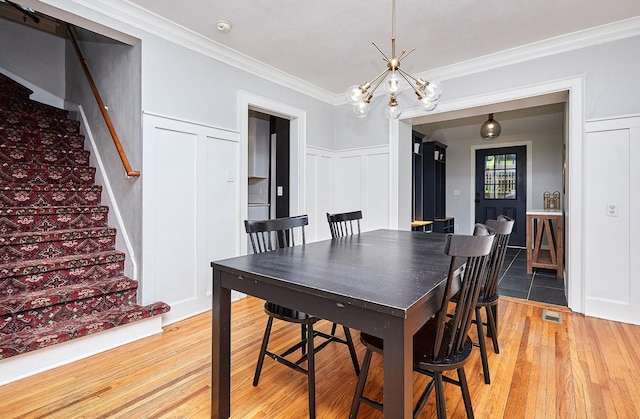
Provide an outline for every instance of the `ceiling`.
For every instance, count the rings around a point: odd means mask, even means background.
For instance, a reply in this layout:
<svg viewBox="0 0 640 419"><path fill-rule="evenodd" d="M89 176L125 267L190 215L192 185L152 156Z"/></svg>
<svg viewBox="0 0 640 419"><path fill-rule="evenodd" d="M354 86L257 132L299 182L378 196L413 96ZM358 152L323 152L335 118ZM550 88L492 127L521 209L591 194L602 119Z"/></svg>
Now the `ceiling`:
<svg viewBox="0 0 640 419"><path fill-rule="evenodd" d="M391 54L392 0L365 0L355 1L333 0L312 1L296 0L129 0L130 2L239 52L334 94L342 94L350 85L368 82L386 67L381 55L372 44L374 40L386 54ZM396 50L416 48L402 63L402 68L413 74L426 72L528 44L634 17L640 16L640 1L634 0L548 0L528 0L397 0ZM215 23L220 18L233 23L229 34L218 33Z"/></svg>
<svg viewBox="0 0 640 419"><path fill-rule="evenodd" d="M362 0L358 1L328 0L317 1L291 0L127 0L135 7L142 8L241 54L310 84L332 96L343 98L345 90L351 85L368 82L386 68L382 56L371 43L376 42L385 54L391 56L392 16L392 0ZM640 26L640 0L608 0L605 5L601 0L433 0L428 2L416 0L397 0L396 21L396 51L417 49L402 61L402 68L412 74L430 78L430 73L447 75L456 65L478 59L471 68L483 59L521 47L532 46L543 41L554 42L566 35L588 30L606 30L603 26L617 22L635 27ZM413 126L434 125L423 127L425 131L446 127L450 120L457 119L459 124L474 123L492 111L501 117L509 110L541 107L549 113L557 113L559 108L550 105L566 101L566 91L557 94L451 112L429 114L412 120ZM29 24L23 16L12 7L0 0L2 16ZM216 22L220 19L231 21L231 31L226 34L216 31ZM28 7L34 1L22 0Z"/></svg>

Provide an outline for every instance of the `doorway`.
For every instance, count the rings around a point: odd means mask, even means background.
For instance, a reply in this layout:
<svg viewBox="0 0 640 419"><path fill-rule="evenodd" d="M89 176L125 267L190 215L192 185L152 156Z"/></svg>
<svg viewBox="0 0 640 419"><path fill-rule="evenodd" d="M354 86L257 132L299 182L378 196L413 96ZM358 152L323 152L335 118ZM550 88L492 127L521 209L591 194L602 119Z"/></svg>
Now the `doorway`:
<svg viewBox="0 0 640 419"><path fill-rule="evenodd" d="M546 103L556 103L556 97L566 104L566 174L565 178L566 188L562 205L565 213L565 275L568 307L577 312L584 313L585 305L582 244L584 240L583 224L584 214L584 192L582 188L585 168L583 164L585 83L584 75L536 84L510 88L495 92L460 98L440 105L438 109L429 114L417 109L404 111L401 120L390 121L390 160L391 176L390 189L391 227L400 228L410 224L411 210L404 202L411 202L411 173L402 169L410 164L410 153L402 153L406 143L410 142L412 126L438 118L449 119L446 114L450 112L460 112L487 113L501 106L514 108L532 100L538 101L549 99ZM471 211L475 211L475 203L469 206ZM476 163L471 159L471 165Z"/></svg>
<svg viewBox="0 0 640 419"><path fill-rule="evenodd" d="M238 254L246 254L247 248L247 238L242 224L248 215L248 162L249 126L248 120L250 109L270 116L274 116L286 121L289 126L288 133L289 155L288 162L289 166L288 187L288 208L289 214L304 214L304 203L306 178L305 163L306 137L306 113L300 109L245 92L240 92L239 98L240 138L240 158L238 162L239 171L238 178L243 180L239 184L238 243L239 243Z"/></svg>
<svg viewBox="0 0 640 419"><path fill-rule="evenodd" d="M476 150L475 197L475 223L483 223L489 219L496 219L501 214L515 220L514 228L509 241L510 246L524 247L526 239L526 205L527 165L526 146L516 146Z"/></svg>
<svg viewBox="0 0 640 419"><path fill-rule="evenodd" d="M289 216L290 156L290 123L287 119L250 109L248 117L248 192L247 196L248 204L248 220L264 220Z"/></svg>

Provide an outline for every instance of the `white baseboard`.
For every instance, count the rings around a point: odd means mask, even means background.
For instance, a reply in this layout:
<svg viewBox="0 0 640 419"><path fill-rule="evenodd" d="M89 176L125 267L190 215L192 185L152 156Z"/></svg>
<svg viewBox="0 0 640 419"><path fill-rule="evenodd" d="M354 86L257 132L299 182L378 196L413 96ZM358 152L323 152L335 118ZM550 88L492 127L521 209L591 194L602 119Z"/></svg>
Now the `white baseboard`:
<svg viewBox="0 0 640 419"><path fill-rule="evenodd" d="M606 300L590 297L586 297L585 302L585 315L604 319L614 321L638 325L640 325L640 307L635 306L628 304L624 304L620 302Z"/></svg>
<svg viewBox="0 0 640 419"><path fill-rule="evenodd" d="M171 310L163 315L163 326L165 326L185 319L196 315L206 311L210 311L212 307L212 299L211 295L207 295L207 296L195 299L184 300L184 301L171 303Z"/></svg>
<svg viewBox="0 0 640 419"><path fill-rule="evenodd" d="M212 294L207 294L206 296L195 299L191 299L175 303L171 303L171 310L163 315L163 326L165 326L208 311L211 311L212 307ZM246 294L233 290L231 292L231 300L232 302L246 297Z"/></svg>
<svg viewBox="0 0 640 419"><path fill-rule="evenodd" d="M0 386L6 384L67 364L71 363L125 344L162 332L162 315L153 317L70 341L5 359L0 361L0 369L2 373L0 377Z"/></svg>

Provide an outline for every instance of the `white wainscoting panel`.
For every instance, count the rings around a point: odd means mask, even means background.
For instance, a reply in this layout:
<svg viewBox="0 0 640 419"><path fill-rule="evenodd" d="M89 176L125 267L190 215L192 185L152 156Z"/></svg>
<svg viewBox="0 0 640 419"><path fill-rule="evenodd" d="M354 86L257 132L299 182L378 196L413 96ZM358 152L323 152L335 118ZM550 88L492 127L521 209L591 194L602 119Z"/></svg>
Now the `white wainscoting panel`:
<svg viewBox="0 0 640 419"><path fill-rule="evenodd" d="M171 311L162 317L165 325L210 309L211 305L212 276L210 261L239 255L239 180L239 133L202 125L148 114L144 114L143 191L143 257L141 281L143 285L143 302L164 301L172 307Z"/></svg>
<svg viewBox="0 0 640 419"><path fill-rule="evenodd" d="M351 211L359 209L363 211L362 229L366 231L381 228L389 228L389 146L384 146L364 148L335 152L335 166L333 205L333 212L340 212Z"/></svg>
<svg viewBox="0 0 640 419"><path fill-rule="evenodd" d="M307 150L306 166L306 206L310 223L307 236L308 241L330 239L330 234L326 221L326 213L363 210L363 219L361 226L364 231L382 228L389 228L389 146L384 146L338 151L331 151L309 146Z"/></svg>
<svg viewBox="0 0 640 419"><path fill-rule="evenodd" d="M633 263L640 255L639 247L640 224L637 216L640 212L640 171L636 162L640 159L640 117L631 117L587 122L585 149L585 238L585 314L617 321L640 324L640 287L637 273L633 268ZM610 214L609 209L612 204L617 208L617 215Z"/></svg>
<svg viewBox="0 0 640 419"><path fill-rule="evenodd" d="M365 180L366 192L367 223L367 230L373 230L383 228L389 228L389 153L385 149L385 152L367 154L365 170L366 170Z"/></svg>
<svg viewBox="0 0 640 419"><path fill-rule="evenodd" d="M315 241L327 239L331 238L326 219L326 213L331 212L332 207L333 171L334 152L314 147L307 147L306 158L306 207L309 218L309 226L307 230L307 241Z"/></svg>

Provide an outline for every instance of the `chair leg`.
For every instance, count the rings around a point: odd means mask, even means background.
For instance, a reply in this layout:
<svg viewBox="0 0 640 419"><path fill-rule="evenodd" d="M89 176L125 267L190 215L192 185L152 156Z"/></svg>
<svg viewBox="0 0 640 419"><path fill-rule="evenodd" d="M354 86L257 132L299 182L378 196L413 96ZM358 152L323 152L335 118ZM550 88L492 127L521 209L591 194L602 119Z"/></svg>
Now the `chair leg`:
<svg viewBox="0 0 640 419"><path fill-rule="evenodd" d="M367 378L371 361L373 351L367 349L364 357L363 362L358 378L358 380L351 408L349 418L354 419L358 416L357 415Z"/></svg>
<svg viewBox="0 0 640 419"><path fill-rule="evenodd" d="M307 337L307 325L303 324L301 324L301 342L304 342ZM303 344L301 347L302 356L304 357L306 353L306 349L307 349Z"/></svg>
<svg viewBox="0 0 640 419"><path fill-rule="evenodd" d="M435 386L436 399L437 415L438 419L446 419L446 409L444 393L442 374L441 372L435 372L434 376Z"/></svg>
<svg viewBox="0 0 640 419"><path fill-rule="evenodd" d="M349 329L345 326L343 326L343 330L345 335L345 338L350 354L354 367L356 375L359 375L360 371L360 369L355 348L353 342L351 334Z"/></svg>
<svg viewBox="0 0 640 419"><path fill-rule="evenodd" d="M496 319L494 316L495 312L492 307L498 307L496 306L491 307L487 306L486 309L487 318L487 322L492 340L494 349L494 352L498 354L500 352L498 343L497 330L497 324Z"/></svg>
<svg viewBox="0 0 640 419"><path fill-rule="evenodd" d="M270 335L271 327L272 329L273 318L269 316L265 330L262 343L258 360L255 373L254 374L253 386L257 386L258 384L265 356Z"/></svg>
<svg viewBox="0 0 640 419"><path fill-rule="evenodd" d="M335 334L337 328L337 324L335 323L333 323L330 335L335 335Z"/></svg>
<svg viewBox="0 0 640 419"><path fill-rule="evenodd" d="M432 379L427 386L421 395L414 409L413 413L413 417L416 418L426 403L427 399L434 387L435 381L436 380Z"/></svg>
<svg viewBox="0 0 640 419"><path fill-rule="evenodd" d="M457 369L459 382L466 411L468 419L473 419L474 417L471 401L471 399L467 383L466 375L463 367Z"/></svg>
<svg viewBox="0 0 640 419"><path fill-rule="evenodd" d="M480 350L484 376L484 380L486 384L490 384L490 374L488 364L486 343L484 333L484 328L481 316L480 308L476 307L475 310L476 321L478 338L478 343Z"/></svg>
<svg viewBox="0 0 640 419"><path fill-rule="evenodd" d="M308 331L307 340L308 354L307 358L308 384L309 410L309 415L310 419L315 419L316 415L315 408L315 368L314 337L313 325L310 323L307 327L307 333Z"/></svg>

